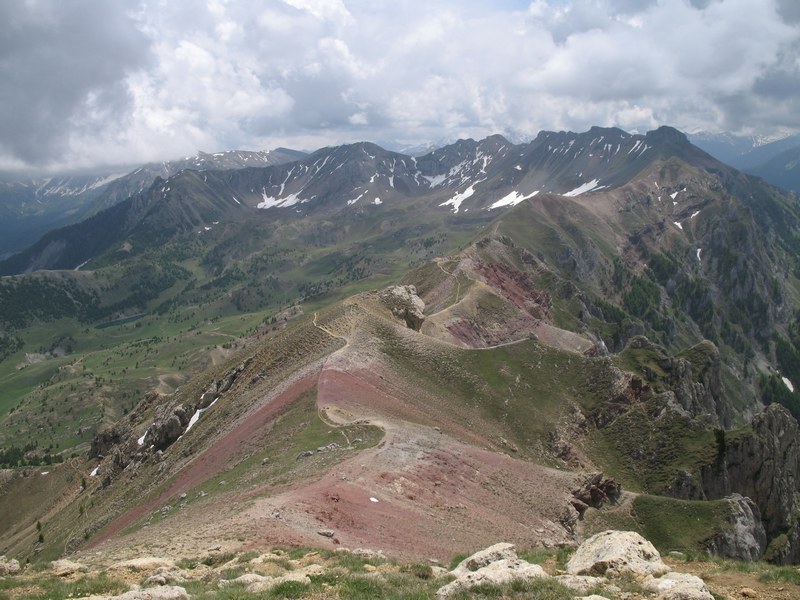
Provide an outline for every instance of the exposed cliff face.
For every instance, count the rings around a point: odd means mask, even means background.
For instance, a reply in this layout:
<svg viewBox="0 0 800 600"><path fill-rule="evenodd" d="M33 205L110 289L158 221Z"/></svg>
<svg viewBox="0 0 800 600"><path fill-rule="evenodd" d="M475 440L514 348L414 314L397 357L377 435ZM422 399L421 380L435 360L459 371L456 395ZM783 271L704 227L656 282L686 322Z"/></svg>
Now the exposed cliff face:
<svg viewBox="0 0 800 600"><path fill-rule="evenodd" d="M694 483L687 480L677 483L671 491L675 495L700 499L717 499L736 493L749 497L758 507L769 545L765 557L782 564L797 562L800 558L800 525L797 520L797 494L800 481L800 429L797 422L788 411L779 405L771 405L753 419L750 430L728 433L720 431L717 435L718 453L715 461L700 468L698 481Z"/></svg>
<svg viewBox="0 0 800 600"><path fill-rule="evenodd" d="M729 510L726 520L729 527L711 541L709 549L714 555L739 559L750 562L760 560L764 555L767 545L767 537L758 507L750 498L744 497L739 494L734 494L726 498Z"/></svg>
<svg viewBox="0 0 800 600"><path fill-rule="evenodd" d="M629 354L639 354L647 358L648 365L641 361L640 369L648 384L657 389L663 390L658 394L663 404L678 410L688 419L701 419L711 426L728 427L732 425L734 417L730 403L725 399L720 376L721 365L719 351L712 342L705 340L678 356L669 356L664 348L642 336L637 336L630 341L627 350Z"/></svg>
<svg viewBox="0 0 800 600"><path fill-rule="evenodd" d="M720 376L720 360L719 349L711 342L706 340L689 350L688 354L692 357L692 361L683 357L666 359L660 362L660 366L668 373L666 380L674 393L676 401L694 417L706 415L715 423L723 427L730 427L733 422L733 411L729 403L724 400Z"/></svg>

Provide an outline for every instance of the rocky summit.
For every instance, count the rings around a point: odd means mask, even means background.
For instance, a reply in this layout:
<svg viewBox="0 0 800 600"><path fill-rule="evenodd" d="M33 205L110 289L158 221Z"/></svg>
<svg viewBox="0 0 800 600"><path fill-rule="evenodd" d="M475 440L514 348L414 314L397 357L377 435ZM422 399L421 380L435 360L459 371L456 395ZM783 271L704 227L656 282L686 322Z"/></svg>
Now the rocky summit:
<svg viewBox="0 0 800 600"><path fill-rule="evenodd" d="M0 536L2 596L28 597L190 598L259 597L466 597L482 593L514 598L546 592L554 598L793 598L800 589L790 566L800 562L800 460L797 419L800 414L800 205L796 196L718 162L671 127L636 135L608 127L581 132L543 132L525 145L499 137L462 141L413 158L366 142L274 157L222 153L200 157L162 175L84 220L51 232L0 266L0 377Z"/></svg>

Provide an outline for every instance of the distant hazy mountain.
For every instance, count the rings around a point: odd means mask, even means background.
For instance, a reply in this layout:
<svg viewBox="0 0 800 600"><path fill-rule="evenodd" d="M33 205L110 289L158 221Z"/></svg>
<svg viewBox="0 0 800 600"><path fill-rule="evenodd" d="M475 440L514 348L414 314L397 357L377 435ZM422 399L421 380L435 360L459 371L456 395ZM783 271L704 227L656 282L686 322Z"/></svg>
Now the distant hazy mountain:
<svg viewBox="0 0 800 600"><path fill-rule="evenodd" d="M746 172L756 175L777 186L792 190L800 190L800 172L797 167L797 157L800 152L800 135L791 135L775 138L768 138L753 136L737 136L726 133L718 134L699 133L688 136L692 142L719 160Z"/></svg>
<svg viewBox="0 0 800 600"><path fill-rule="evenodd" d="M771 183L790 190L800 191L800 144L798 146L784 151L771 158L765 162L745 169L749 173L759 176Z"/></svg>
<svg viewBox="0 0 800 600"><path fill-rule="evenodd" d="M714 159L691 145L683 134L666 126L643 135L632 135L616 128L594 128L584 133L542 132L529 144L515 145L498 135L480 141L462 140L418 158L391 152L367 142L321 149L294 162L242 169L195 171L206 164L198 156L183 169L168 165L145 167L115 181L112 187L125 186L125 193L134 192L153 176L159 177L151 187L82 223L51 232L26 251L0 264L0 273L17 273L43 269L69 269L77 267L133 234L161 243L172 236L225 220L270 219L263 211L280 210L282 215L333 218L345 224L349 214L392 210L405 206L421 212L448 212L480 219L492 219L494 210L510 207L537 194L550 192L572 196L621 186L654 161L679 152L696 164L705 164ZM177 173L162 180L157 169Z"/></svg>
<svg viewBox="0 0 800 600"><path fill-rule="evenodd" d="M272 151L256 152L233 151L210 154L201 152L195 156L167 162L147 164L129 173L77 175L30 178L7 176L0 180L0 258L30 246L46 232L78 221L148 188L156 177L169 177L183 170L231 169L278 164L306 156L302 152L281 148Z"/></svg>

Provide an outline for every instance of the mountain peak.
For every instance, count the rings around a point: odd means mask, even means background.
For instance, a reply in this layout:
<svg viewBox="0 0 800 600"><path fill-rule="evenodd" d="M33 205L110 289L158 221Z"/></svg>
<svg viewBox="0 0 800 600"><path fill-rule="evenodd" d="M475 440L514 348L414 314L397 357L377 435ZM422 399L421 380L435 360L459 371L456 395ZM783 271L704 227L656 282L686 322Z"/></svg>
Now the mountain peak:
<svg viewBox="0 0 800 600"><path fill-rule="evenodd" d="M667 143L684 146L690 144L686 134L670 126L662 126L655 130L645 133L645 139L654 143Z"/></svg>

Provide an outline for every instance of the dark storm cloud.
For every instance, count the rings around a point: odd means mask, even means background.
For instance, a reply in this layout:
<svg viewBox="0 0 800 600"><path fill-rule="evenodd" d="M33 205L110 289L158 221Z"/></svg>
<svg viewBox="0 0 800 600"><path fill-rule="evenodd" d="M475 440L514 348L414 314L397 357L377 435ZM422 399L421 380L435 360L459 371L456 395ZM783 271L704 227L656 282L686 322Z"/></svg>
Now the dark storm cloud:
<svg viewBox="0 0 800 600"><path fill-rule="evenodd" d="M0 2L0 22L4 22L0 57L0 150L26 163L39 164L57 156L66 149L75 116L82 116L85 127L91 120L86 112L124 114L129 99L124 80L128 71L146 66L148 58L148 41L125 13L130 3L101 0L81 0L70 2Z"/></svg>
<svg viewBox="0 0 800 600"><path fill-rule="evenodd" d="M501 133L521 138L534 136L540 129L585 129L594 124L641 130L667 124L684 129L757 133L800 127L794 94L799 81L800 11L796 0L504 0L496 4L472 0L403 0L383 4L362 0L139 0L139 4L85 1L66 3L5 3L0 10L8 31L0 38L0 166L41 164L52 168L167 159L201 150L252 149L286 146L308 149L362 139L420 142Z"/></svg>

